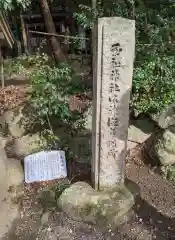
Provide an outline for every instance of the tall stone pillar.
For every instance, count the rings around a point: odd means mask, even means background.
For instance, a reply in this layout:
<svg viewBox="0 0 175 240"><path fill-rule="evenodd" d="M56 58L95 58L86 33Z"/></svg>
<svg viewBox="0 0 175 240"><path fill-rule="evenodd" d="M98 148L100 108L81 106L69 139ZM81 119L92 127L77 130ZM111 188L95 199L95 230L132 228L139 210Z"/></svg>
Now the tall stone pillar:
<svg viewBox="0 0 175 240"><path fill-rule="evenodd" d="M135 48L135 21L117 17L112 17L110 18L100 18L98 21L98 27L97 48L95 53L96 59L94 67L93 86L94 84L93 95L93 115L92 138L92 177L95 188L100 190L108 187L112 187L123 182L124 178L125 160L127 148L127 139L129 115L129 107L130 93L132 85L133 67Z"/></svg>

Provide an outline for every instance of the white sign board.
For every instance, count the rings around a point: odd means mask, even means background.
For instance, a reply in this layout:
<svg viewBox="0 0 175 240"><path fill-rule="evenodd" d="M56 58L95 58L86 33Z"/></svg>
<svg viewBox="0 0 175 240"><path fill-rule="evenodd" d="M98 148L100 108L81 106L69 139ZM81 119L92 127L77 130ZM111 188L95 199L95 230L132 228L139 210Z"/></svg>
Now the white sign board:
<svg viewBox="0 0 175 240"><path fill-rule="evenodd" d="M65 156L65 152L63 151L51 151L45 152L47 151L43 151L28 156L24 158L25 181L25 183L30 183L38 181L45 181L63 178L67 177L66 161Z"/></svg>

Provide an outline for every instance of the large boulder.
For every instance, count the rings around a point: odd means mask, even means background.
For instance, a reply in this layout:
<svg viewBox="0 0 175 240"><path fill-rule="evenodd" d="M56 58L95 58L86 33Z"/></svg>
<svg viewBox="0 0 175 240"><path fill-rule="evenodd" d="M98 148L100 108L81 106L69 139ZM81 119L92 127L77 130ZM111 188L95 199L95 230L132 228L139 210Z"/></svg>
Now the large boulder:
<svg viewBox="0 0 175 240"><path fill-rule="evenodd" d="M151 156L154 157L158 158L161 164L164 165L170 165L175 164L175 133L170 130L172 129L167 129L162 132L162 133L158 135L150 151Z"/></svg>
<svg viewBox="0 0 175 240"><path fill-rule="evenodd" d="M30 134L26 135L21 137L22 138L15 139L13 145L11 147L10 151L11 155L17 157L17 158L24 157L33 153L39 151L44 148L44 147L46 143L40 136L39 134Z"/></svg>
<svg viewBox="0 0 175 240"><path fill-rule="evenodd" d="M132 194L123 186L117 186L114 188L99 192L96 192L91 186L84 182L77 182L65 190L62 194L58 200L58 205L60 209L73 219L78 221L82 221L90 223L99 225L99 226L108 228L109 226L112 228L117 226L123 223L127 218L134 203L134 198Z"/></svg>

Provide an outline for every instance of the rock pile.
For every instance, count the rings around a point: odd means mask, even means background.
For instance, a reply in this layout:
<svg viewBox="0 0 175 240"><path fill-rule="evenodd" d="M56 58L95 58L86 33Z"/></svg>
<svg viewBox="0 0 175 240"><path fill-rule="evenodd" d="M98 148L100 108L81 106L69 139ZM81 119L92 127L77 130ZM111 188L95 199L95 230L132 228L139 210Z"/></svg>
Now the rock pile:
<svg viewBox="0 0 175 240"><path fill-rule="evenodd" d="M169 165L174 165L175 163L175 102L172 104L156 118L157 123L162 130L163 131L159 134L157 136L151 149L150 150L150 155L159 159L161 164L166 166Z"/></svg>

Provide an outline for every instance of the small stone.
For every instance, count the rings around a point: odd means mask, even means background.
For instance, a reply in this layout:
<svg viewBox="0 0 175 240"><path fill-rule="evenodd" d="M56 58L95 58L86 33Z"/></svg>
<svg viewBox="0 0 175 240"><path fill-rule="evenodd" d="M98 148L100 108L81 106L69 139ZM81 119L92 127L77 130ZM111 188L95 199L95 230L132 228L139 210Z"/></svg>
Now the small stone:
<svg viewBox="0 0 175 240"><path fill-rule="evenodd" d="M50 232L53 230L49 227L48 229L47 227L47 231Z"/></svg>
<svg viewBox="0 0 175 240"><path fill-rule="evenodd" d="M72 235L72 231L73 232L71 228L69 231Z"/></svg>

